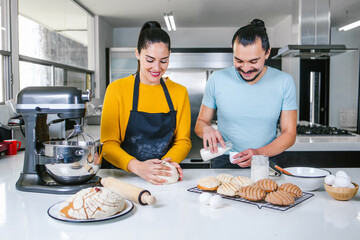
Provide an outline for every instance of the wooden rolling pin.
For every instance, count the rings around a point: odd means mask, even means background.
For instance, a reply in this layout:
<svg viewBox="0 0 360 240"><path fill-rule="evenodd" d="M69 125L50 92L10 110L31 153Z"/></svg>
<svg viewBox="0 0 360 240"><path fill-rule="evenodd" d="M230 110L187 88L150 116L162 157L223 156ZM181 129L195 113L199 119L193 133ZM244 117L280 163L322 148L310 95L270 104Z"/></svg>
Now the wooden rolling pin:
<svg viewBox="0 0 360 240"><path fill-rule="evenodd" d="M122 181L112 177L101 178L101 184L105 187L117 193L123 197L127 199L142 205L151 205L155 203L156 202L156 198L148 191L128 183Z"/></svg>

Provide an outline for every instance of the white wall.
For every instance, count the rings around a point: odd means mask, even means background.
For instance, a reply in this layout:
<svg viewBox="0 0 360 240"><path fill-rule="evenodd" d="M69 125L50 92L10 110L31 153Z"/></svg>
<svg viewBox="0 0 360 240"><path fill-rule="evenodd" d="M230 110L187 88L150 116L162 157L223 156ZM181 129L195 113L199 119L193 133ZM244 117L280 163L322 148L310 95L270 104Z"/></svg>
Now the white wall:
<svg viewBox="0 0 360 240"><path fill-rule="evenodd" d="M330 59L330 101L329 124L336 127L340 126L340 110L357 110L359 83L359 51L353 51L353 52L342 54L335 56ZM340 32L335 28L331 28L331 44L345 44L347 48L360 48L360 33L359 28L344 32Z"/></svg>

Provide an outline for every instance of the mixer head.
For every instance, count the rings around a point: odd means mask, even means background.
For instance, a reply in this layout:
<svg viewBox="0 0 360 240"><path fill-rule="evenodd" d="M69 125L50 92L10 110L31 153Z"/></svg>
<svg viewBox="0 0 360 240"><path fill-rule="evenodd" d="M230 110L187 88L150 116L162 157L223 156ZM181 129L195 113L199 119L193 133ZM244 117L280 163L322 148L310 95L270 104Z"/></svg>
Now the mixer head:
<svg viewBox="0 0 360 240"><path fill-rule="evenodd" d="M75 87L67 87L64 86L60 87L28 87L23 89L18 93L17 100L17 112L22 115L50 114L57 114L60 118L65 119L82 119L85 115L85 102L91 101L90 92L81 92L81 90Z"/></svg>

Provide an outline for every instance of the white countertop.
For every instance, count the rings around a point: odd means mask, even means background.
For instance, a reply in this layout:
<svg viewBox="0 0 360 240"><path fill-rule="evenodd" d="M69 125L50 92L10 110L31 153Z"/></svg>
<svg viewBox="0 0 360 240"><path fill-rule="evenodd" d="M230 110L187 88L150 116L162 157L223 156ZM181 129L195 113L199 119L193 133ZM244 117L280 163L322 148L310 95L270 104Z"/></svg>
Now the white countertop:
<svg viewBox="0 0 360 240"><path fill-rule="evenodd" d="M24 152L20 151L16 156L0 156L0 237L5 240L22 239L36 240L49 239L53 240L106 239L207 239L325 239L329 240L350 239L359 239L360 233L360 197L359 193L351 200L342 202L334 200L325 192L323 188L313 192L315 196L284 212L265 208L259 209L254 205L223 199L223 206L219 209L212 209L208 206L201 205L198 200L199 194L188 192L187 189L194 187L200 177L225 173L236 175L250 176L249 169L234 170L224 169L184 169L184 180L173 185L155 186L148 183L134 175L118 170L100 170L99 177L112 176L149 190L157 199L157 203L153 206L144 206L136 205L132 212L122 217L100 222L90 223L68 223L55 220L47 215L47 209L55 203L67 199L70 195L59 195L23 192L16 190L15 184L22 169ZM354 182L360 183L359 168L349 168L344 170L352 177ZM338 169L327 169L334 173ZM280 178L276 180L280 183L284 180Z"/></svg>

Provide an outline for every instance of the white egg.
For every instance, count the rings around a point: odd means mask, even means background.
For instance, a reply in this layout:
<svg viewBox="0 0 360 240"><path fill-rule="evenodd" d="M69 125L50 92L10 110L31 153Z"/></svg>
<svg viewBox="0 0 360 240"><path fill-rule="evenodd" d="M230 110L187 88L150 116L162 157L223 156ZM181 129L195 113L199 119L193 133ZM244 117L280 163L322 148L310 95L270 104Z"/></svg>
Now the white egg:
<svg viewBox="0 0 360 240"><path fill-rule="evenodd" d="M339 187L349 187L351 183L347 178L343 177L339 177L341 176L337 177L336 177L334 181L334 185L338 186Z"/></svg>
<svg viewBox="0 0 360 240"><path fill-rule="evenodd" d="M210 199L212 196L213 195L207 192L204 192L200 194L199 199L200 203L208 205L210 204Z"/></svg>
<svg viewBox="0 0 360 240"><path fill-rule="evenodd" d="M220 195L214 195L216 196L212 196L210 199L210 207L215 208L219 208L222 204L222 199Z"/></svg>
<svg viewBox="0 0 360 240"><path fill-rule="evenodd" d="M324 180L324 182L328 185L333 185L334 183L334 181L336 177L333 175L327 175Z"/></svg>
<svg viewBox="0 0 360 240"><path fill-rule="evenodd" d="M347 178L351 183L351 179L349 175L345 172L341 170L340 170L336 172L336 177L342 177Z"/></svg>

